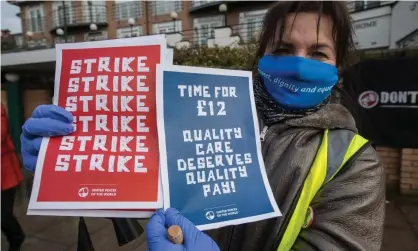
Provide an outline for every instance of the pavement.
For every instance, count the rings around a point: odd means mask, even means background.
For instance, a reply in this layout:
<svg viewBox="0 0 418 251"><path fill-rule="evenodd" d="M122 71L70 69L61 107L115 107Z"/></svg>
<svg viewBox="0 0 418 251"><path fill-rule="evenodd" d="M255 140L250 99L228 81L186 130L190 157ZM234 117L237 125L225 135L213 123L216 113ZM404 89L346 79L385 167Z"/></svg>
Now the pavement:
<svg viewBox="0 0 418 251"><path fill-rule="evenodd" d="M403 197L398 197L388 201L386 205L386 211L384 235L381 251L418 251L418 197L409 198Z"/></svg>
<svg viewBox="0 0 418 251"><path fill-rule="evenodd" d="M22 188L18 193L15 208L15 212L21 225L27 236L26 242L24 244L21 251L77 251L77 218L73 217L31 216L26 215L28 199L27 193ZM418 197L414 198L406 198L398 197L390 200L386 205L386 213L384 239L381 251L418 251ZM118 246L113 227L111 221L103 218L86 218L86 222L94 247L96 251L147 251L146 245L145 236L143 235L132 242L121 247ZM7 251L7 242L2 234L1 245L1 250ZM145 227L146 221L138 221Z"/></svg>

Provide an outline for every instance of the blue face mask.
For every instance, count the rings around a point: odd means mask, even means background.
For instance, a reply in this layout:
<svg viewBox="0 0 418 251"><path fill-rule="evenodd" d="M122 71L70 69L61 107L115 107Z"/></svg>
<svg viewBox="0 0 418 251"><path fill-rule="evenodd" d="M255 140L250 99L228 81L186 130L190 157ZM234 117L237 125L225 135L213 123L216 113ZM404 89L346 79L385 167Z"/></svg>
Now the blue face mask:
<svg viewBox="0 0 418 251"><path fill-rule="evenodd" d="M332 89L337 82L338 78L338 72L336 67L316 60L294 56L281 56L265 55L258 61L258 71L264 82L264 85L267 91L279 105L286 109L299 110L312 108L324 101L330 94Z"/></svg>

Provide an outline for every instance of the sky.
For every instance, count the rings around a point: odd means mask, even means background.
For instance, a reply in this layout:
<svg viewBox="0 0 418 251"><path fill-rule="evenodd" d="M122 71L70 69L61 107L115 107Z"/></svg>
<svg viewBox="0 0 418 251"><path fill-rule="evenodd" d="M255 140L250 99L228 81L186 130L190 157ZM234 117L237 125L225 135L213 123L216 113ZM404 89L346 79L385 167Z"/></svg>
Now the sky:
<svg viewBox="0 0 418 251"><path fill-rule="evenodd" d="M15 15L20 12L20 10L17 6L9 4L4 0L0 0L1 4L1 29L8 29L10 30L12 34L17 33L21 33L21 22L20 18L19 18Z"/></svg>

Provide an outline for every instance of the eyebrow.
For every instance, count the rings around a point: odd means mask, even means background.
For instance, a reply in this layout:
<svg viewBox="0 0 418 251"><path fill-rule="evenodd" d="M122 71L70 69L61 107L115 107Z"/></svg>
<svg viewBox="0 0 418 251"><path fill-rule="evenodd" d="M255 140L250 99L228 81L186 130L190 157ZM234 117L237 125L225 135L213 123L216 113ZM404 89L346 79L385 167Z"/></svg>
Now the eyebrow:
<svg viewBox="0 0 418 251"><path fill-rule="evenodd" d="M319 42L318 43L312 44L310 48L313 49L328 49L334 52L334 48L327 43L323 43ZM291 42L283 41L282 41L280 45L281 46L288 48L292 48L294 47L292 43Z"/></svg>
<svg viewBox="0 0 418 251"><path fill-rule="evenodd" d="M326 43L316 43L312 45L311 48L312 49L328 49L332 51L334 51L333 47Z"/></svg>

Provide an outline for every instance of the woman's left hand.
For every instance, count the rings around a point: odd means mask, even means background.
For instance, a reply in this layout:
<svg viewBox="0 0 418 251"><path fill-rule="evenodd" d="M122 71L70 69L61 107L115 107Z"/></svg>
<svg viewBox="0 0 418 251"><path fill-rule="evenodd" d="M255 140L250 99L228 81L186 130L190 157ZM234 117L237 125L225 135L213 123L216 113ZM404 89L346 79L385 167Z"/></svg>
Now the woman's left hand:
<svg viewBox="0 0 418 251"><path fill-rule="evenodd" d="M192 251L218 251L220 250L216 243L207 235L199 230L177 210L169 207L166 211L160 210L151 217L146 230L147 237L148 251L185 251L183 250ZM182 229L184 240L183 244L174 244L167 239L167 228L173 225L177 225Z"/></svg>

